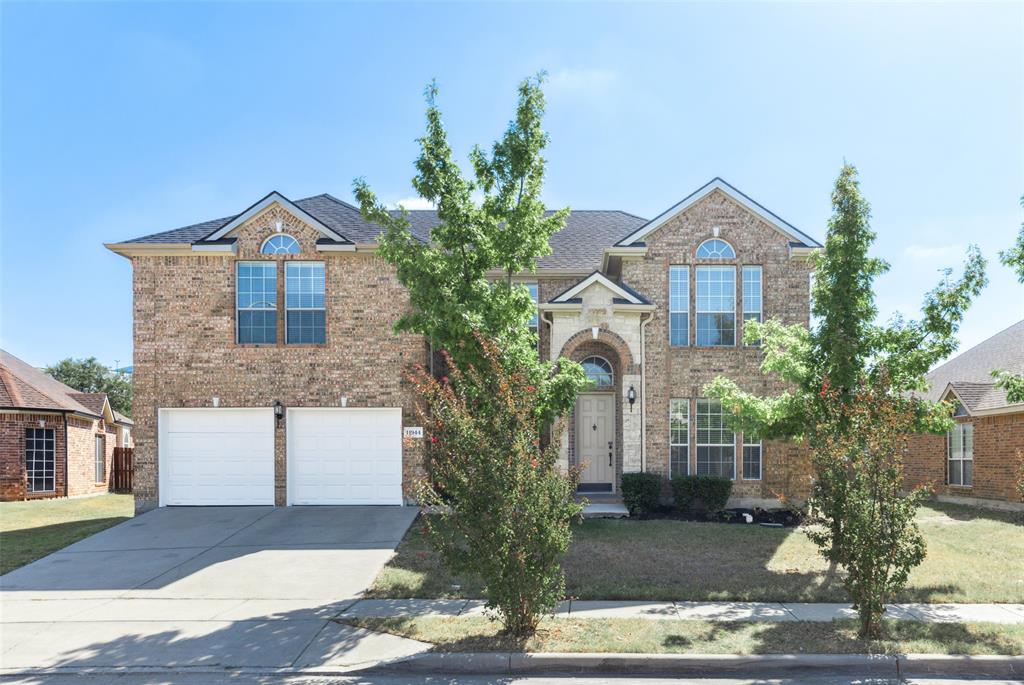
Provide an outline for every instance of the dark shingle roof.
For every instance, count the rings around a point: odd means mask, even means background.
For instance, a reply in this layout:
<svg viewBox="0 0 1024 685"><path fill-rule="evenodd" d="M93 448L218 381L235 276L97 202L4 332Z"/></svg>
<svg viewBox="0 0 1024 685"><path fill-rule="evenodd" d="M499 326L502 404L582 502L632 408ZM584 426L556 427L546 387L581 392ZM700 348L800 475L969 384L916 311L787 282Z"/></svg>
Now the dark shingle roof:
<svg viewBox="0 0 1024 685"><path fill-rule="evenodd" d="M100 411L94 411L74 397L82 394L3 350L0 350L0 384L4 389L0 397L1 406L7 408L44 409L76 412L99 417Z"/></svg>
<svg viewBox="0 0 1024 685"><path fill-rule="evenodd" d="M1024 373L1024 320L1022 320L932 370L925 377L930 386L925 398L932 400L940 399L947 386L951 383L970 410L1001 408L1008 405L1005 392L995 388L991 372L997 369L1019 374Z"/></svg>
<svg viewBox="0 0 1024 685"><path fill-rule="evenodd" d="M634 230L645 223L645 219L618 210L581 210L570 213L563 230L553 236L550 241L552 253L539 260L539 268L570 269L597 269L601 267L604 250L624 233ZM381 230L379 225L365 221L356 207L326 193L295 201L296 205L318 219L329 228L355 243L373 243ZM213 233L234 219L235 215L136 238L124 242L150 244L193 243ZM408 212L411 231L419 240L428 241L431 230L441 222L435 210L412 210Z"/></svg>

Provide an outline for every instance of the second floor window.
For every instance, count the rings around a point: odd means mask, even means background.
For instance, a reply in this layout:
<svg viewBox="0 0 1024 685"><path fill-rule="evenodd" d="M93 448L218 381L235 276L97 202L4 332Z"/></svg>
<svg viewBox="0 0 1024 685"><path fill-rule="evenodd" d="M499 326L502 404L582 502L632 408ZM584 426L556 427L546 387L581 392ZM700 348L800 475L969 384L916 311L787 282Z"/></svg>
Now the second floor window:
<svg viewBox="0 0 1024 685"><path fill-rule="evenodd" d="M536 307L539 301L538 283L527 283L526 286L534 303L535 308L531 317L528 323L528 327L535 335L539 335L539 312Z"/></svg>
<svg viewBox="0 0 1024 685"><path fill-rule="evenodd" d="M277 308L277 262L238 262L237 267L236 303L237 341L241 344L276 344Z"/></svg>
<svg viewBox="0 0 1024 685"><path fill-rule="evenodd" d="M736 307L735 266L698 266L696 272L696 345L701 346L735 346L736 324Z"/></svg>
<svg viewBox="0 0 1024 685"><path fill-rule="evenodd" d="M685 266L670 266L670 273L669 311L670 313L669 326L670 346L684 346L689 343L688 336L689 321L688 317L689 305L689 268Z"/></svg>
<svg viewBox="0 0 1024 685"><path fill-rule="evenodd" d="M743 302L743 320L762 322L762 266L744 266L742 272Z"/></svg>
<svg viewBox="0 0 1024 685"><path fill-rule="evenodd" d="M286 342L290 344L325 344L325 271L323 262L306 262L290 261L285 264Z"/></svg>

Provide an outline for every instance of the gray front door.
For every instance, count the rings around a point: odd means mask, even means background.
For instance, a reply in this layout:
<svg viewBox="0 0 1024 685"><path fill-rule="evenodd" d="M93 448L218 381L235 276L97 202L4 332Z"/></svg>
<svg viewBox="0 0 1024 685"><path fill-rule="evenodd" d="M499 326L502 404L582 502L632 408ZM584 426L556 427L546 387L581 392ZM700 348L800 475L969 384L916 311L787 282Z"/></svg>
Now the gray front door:
<svg viewBox="0 0 1024 685"><path fill-rule="evenodd" d="M594 492L610 492L614 489L615 475L614 449L615 441L615 404L614 395L609 393L586 393L578 396L576 408L576 448L577 462L582 468L580 483L580 490Z"/></svg>

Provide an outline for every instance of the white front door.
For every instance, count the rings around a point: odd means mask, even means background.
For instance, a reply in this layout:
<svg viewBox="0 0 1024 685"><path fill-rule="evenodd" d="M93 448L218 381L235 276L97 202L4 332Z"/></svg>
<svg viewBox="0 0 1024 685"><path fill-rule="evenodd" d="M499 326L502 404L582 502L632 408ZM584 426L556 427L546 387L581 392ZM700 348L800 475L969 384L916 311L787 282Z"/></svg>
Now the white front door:
<svg viewBox="0 0 1024 685"><path fill-rule="evenodd" d="M402 420L400 408L294 408L287 411L288 488L289 504L355 504L402 505Z"/></svg>
<svg viewBox="0 0 1024 685"><path fill-rule="evenodd" d="M615 397L609 393L585 393L578 396L576 407L576 447L577 463L583 467L580 480L580 490L595 492L613 490L615 479L614 452L615 438Z"/></svg>
<svg viewBox="0 0 1024 685"><path fill-rule="evenodd" d="M161 505L274 505L274 416L271 408L159 409L159 485Z"/></svg>

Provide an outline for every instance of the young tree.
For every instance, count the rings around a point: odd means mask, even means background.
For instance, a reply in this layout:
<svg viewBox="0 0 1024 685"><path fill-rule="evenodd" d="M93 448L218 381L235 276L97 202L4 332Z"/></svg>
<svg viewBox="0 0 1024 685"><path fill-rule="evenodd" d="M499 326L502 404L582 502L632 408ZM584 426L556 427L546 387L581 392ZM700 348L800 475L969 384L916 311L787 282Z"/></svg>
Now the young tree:
<svg viewBox="0 0 1024 685"><path fill-rule="evenodd" d="M429 531L447 566L454 572L477 574L484 582L488 608L494 610L510 635L532 634L542 614L552 612L564 593L564 577L559 561L570 543L570 522L581 514L581 506L573 500L575 474L568 478L557 470L557 442L541 447L536 422L537 390L525 372L506 370L496 345L480 337L480 363L451 362L451 379L436 379L421 369L412 376L418 394L422 399L420 418L425 428L428 478L420 482L418 494L421 504L437 507L438 514L426 518Z"/></svg>
<svg viewBox="0 0 1024 685"><path fill-rule="evenodd" d="M996 380L996 386L1006 390L1008 401L1012 403L1024 403L1024 374L1017 374L1002 370L993 370L992 375ZM998 253L1001 262L1015 271L1020 283L1024 284L1024 224L1022 224L1013 247ZM1024 196L1021 196L1021 205L1024 206Z"/></svg>
<svg viewBox="0 0 1024 685"><path fill-rule="evenodd" d="M107 394L111 406L114 410L127 416L131 414L132 394L131 377L126 373L115 371L102 364L94 357L83 359L68 358L44 369L46 373L61 382L81 392L88 393L102 392Z"/></svg>
<svg viewBox="0 0 1024 685"><path fill-rule="evenodd" d="M865 388L883 382L895 399L914 414L913 432L943 432L952 427L951 409L945 404L920 400L912 394L924 390L926 371L957 348L956 334L966 309L985 284L985 261L975 246L971 246L962 276L954 281L947 272L943 281L926 295L921 320L908 320L898 316L885 325L875 324L874 279L889 269L886 263L867 254L876 234L870 229L868 204L861 195L855 167L843 165L832 196L833 210L823 251L816 256L812 310L819 324L811 329L772 321L745 326L746 342L763 341L762 371L786 381L787 390L775 396L763 397L744 391L730 379L718 377L704 389L706 395L720 399L734 428L755 433L765 438L806 439L814 457L814 481L809 505L828 527L828 535L821 538L823 553L831 562L848 566L861 553L865 538L857 536L847 539L848 526L856 512L849 509L858 495L843 461L830 458L834 453L821 430L810 431L812 427L826 425L833 431L832 441L864 440L853 433L850 410L836 413L833 405L855 404ZM888 497L888 491L878 490L877 497ZM891 501L877 506L896 506Z"/></svg>
<svg viewBox="0 0 1024 685"><path fill-rule="evenodd" d="M505 367L526 370L538 393L537 410L540 420L547 424L570 409L585 378L579 365L565 360L538 362L536 336L529 330L528 321L537 308L526 287L512 280L516 274L535 271L537 260L550 252L549 237L563 228L569 209L547 212L541 199L545 162L542 153L549 139L541 126L544 109L543 74L520 83L516 116L488 154L477 145L470 155L474 179L466 179L455 161L436 101L437 87L432 83L427 89L426 134L418 140L421 152L415 163L417 173L412 182L419 195L435 204L440 224L432 229L429 243L412 233L406 211L392 212L380 203L363 178L354 181L354 192L365 218L384 227L378 254L396 267L398 278L409 291L412 309L397 322L396 329L424 334L435 349L445 350L456 364L481 362L482 356L476 333L498 344Z"/></svg>
<svg viewBox="0 0 1024 685"><path fill-rule="evenodd" d="M903 457L906 452L908 435L916 420L912 407L892 391L887 372L882 367L874 380L858 385L852 398L841 396L841 391L824 384L820 393L822 414L809 431L809 442L816 446L812 459L817 471L842 475L844 486L842 540L834 540L835 529L828 526L810 529L809 535L823 550L841 549L846 574L844 585L859 614L861 637L873 639L881 638L881 624L886 602L906 584L909 572L925 558L925 543L915 521L916 508L927 492L923 487L903 495Z"/></svg>
<svg viewBox="0 0 1024 685"><path fill-rule="evenodd" d="M398 279L408 290L412 307L396 324L396 330L422 333L445 357L453 382L436 381L421 370L414 376L428 433L424 461L427 477L419 489L423 504L444 503L433 537L448 567L456 571L479 574L485 581L489 607L495 609L509 632L519 635L534 629L541 613L552 610L564 584L558 559L568 545L570 520L581 511L572 498L575 478L558 470L555 447L541 448L541 431L571 409L586 378L580 365L563 359L542 363L537 354L537 339L527 324L536 307L525 287L514 280L516 274L535 271L538 258L549 252L548 238L563 227L568 209L547 213L541 199L547 137L541 126L544 107L541 75L521 82L516 115L489 153L476 146L470 155L473 179L466 179L456 163L436 104L437 86L427 87L427 131L421 139L413 184L420 196L435 204L440 222L428 237L413 234L406 211L392 212L381 204L363 179L353 184L364 217L384 227L378 254L396 267Z"/></svg>

